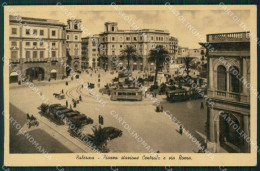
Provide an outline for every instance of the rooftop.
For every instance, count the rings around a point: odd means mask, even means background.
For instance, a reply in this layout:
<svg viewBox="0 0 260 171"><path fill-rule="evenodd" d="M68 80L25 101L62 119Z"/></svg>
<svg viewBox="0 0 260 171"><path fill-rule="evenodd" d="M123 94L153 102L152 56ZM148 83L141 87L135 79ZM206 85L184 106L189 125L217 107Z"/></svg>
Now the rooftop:
<svg viewBox="0 0 260 171"><path fill-rule="evenodd" d="M212 34L208 34L207 37L207 42L212 43L229 42L250 42L249 32L234 32L230 33L224 33Z"/></svg>

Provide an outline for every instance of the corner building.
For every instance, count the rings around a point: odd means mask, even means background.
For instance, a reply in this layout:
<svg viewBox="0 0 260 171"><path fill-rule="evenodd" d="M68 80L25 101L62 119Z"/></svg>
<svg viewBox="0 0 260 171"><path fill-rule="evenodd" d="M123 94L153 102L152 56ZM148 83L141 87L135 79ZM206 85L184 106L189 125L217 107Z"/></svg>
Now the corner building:
<svg viewBox="0 0 260 171"><path fill-rule="evenodd" d="M250 144L247 137L250 137L250 92L247 87L247 83L250 83L250 41L249 34L245 32L238 32L234 33L207 34L207 44L209 44L215 49L211 51L207 50L208 74L208 87L207 94L212 101L214 102L212 106L207 108L207 141L208 139L207 147L210 151L217 152L222 152L226 151L236 153L250 153ZM200 44L206 47L204 42Z"/></svg>
<svg viewBox="0 0 260 171"><path fill-rule="evenodd" d="M100 34L100 47L100 55L104 55L108 57L108 69L116 70L117 66L113 63L111 63L111 58L116 57L119 61L119 57L123 49L130 45L135 47L137 51L137 55L141 56L143 58L136 61L130 61L130 70L149 71L154 71L155 64L148 62L149 55L149 51L154 48L158 45L161 45L170 52L170 33L165 30L154 30L150 29L134 30L119 30L116 22L105 22L105 28L104 32ZM127 63L125 59L124 61L120 61L126 68Z"/></svg>
<svg viewBox="0 0 260 171"><path fill-rule="evenodd" d="M56 20L44 19L39 18L21 17L9 16L9 32L10 54L9 59L12 64L20 71L23 76L31 80L42 80L51 78L54 79L58 79L62 78L65 74L65 70L63 66L58 61L61 59L66 61L65 46L65 37L66 33L65 29L66 25ZM23 78L18 77L18 73L10 68L9 73L10 79L10 83L17 82Z"/></svg>

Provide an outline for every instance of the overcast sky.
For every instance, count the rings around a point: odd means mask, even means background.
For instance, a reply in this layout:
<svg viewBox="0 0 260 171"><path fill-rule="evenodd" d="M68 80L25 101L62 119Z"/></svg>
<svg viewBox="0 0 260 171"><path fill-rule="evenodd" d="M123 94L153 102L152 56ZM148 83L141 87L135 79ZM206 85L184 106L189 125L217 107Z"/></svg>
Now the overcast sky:
<svg viewBox="0 0 260 171"><path fill-rule="evenodd" d="M28 11L24 11L19 10L17 11L21 16L51 19L56 19L62 22L66 23L66 20L71 16L81 19L84 26L91 34L98 34L104 31L104 23L108 21L118 22L118 28L122 30L125 29L134 29L130 27L132 23L136 23L141 29L155 29L168 30L172 36L177 37L179 41L179 45L182 46L192 48L198 48L201 46L197 43L201 41L199 41L198 37L194 36L188 28L180 22L177 17L166 8L163 10L145 10L147 11L139 10L124 10L125 15L132 19L131 20L130 24L126 21L124 17L117 12L112 6L108 6L106 10L100 11L79 10L75 10L71 5L70 7L66 7L72 14L66 14L59 8L55 7L56 10L53 10L49 12L36 12L32 10ZM232 17L228 16L227 13L219 8L215 8L218 10L179 10L180 14L186 19L186 23L189 22L193 27L197 29L200 34L205 38L207 34L214 33L231 32L235 32L244 31L238 24L233 21ZM234 14L239 17L240 21L245 23L250 28L250 10L234 10Z"/></svg>

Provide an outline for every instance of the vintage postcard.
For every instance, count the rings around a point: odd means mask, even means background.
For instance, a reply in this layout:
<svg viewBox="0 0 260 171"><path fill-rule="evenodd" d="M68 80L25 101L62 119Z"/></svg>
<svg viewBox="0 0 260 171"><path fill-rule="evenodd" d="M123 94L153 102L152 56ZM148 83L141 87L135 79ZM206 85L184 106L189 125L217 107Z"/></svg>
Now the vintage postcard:
<svg viewBox="0 0 260 171"><path fill-rule="evenodd" d="M4 42L5 50L3 59L4 65L4 112L5 140L4 162L5 166L56 166L59 171L64 166L110 166L112 170L120 166L163 166L167 169L172 166L256 166L259 149L257 145L257 103L259 96L257 90L257 48L260 44L257 37L256 5L228 5L221 3L214 5L173 5L168 2L161 5L119 5L113 2L109 5L64 5L60 3L53 5L16 6L3 3L4 9Z"/></svg>

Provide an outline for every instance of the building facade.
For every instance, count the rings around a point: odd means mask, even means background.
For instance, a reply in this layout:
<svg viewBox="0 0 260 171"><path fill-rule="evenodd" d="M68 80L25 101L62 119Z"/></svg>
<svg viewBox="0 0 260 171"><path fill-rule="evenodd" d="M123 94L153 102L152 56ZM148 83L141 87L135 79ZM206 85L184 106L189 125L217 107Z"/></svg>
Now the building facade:
<svg viewBox="0 0 260 171"><path fill-rule="evenodd" d="M169 53L172 61L177 57L178 49L178 39L172 36L170 36L169 41Z"/></svg>
<svg viewBox="0 0 260 171"><path fill-rule="evenodd" d="M81 25L81 21L80 19L76 19L72 20L69 19L67 22L66 35L66 51L68 62L68 63L73 70L76 71L81 70L81 59L82 51L81 53L82 48L81 47L82 43L81 39L82 35Z"/></svg>
<svg viewBox="0 0 260 171"><path fill-rule="evenodd" d="M118 64L121 64L126 67L126 60L120 62L118 57L121 55L121 51L128 46L134 46L137 52L138 57L139 56L143 58L136 61L130 61L130 70L150 71L154 70L154 64L148 62L148 59L150 50L156 47L156 45L161 45L169 51L170 47L169 41L170 37L170 32L163 30L153 30L149 29L135 30L119 30L116 22L105 22L105 31L99 35L100 39L99 38L101 48L100 49L100 56L103 55L108 57L108 69L116 69ZM114 57L119 63L111 62L112 57Z"/></svg>
<svg viewBox="0 0 260 171"><path fill-rule="evenodd" d="M22 17L18 17L10 16L9 20L10 28L9 32L10 34L9 38L10 48L10 61L22 75L30 80L40 80L54 78L52 79L60 78L65 75L65 71L64 67L60 64L59 60L66 60L65 48L65 35L66 33L64 24L56 20L43 19L37 18ZM19 77L16 71L15 71L10 68L9 72L10 78L10 82L17 82L24 78Z"/></svg>
<svg viewBox="0 0 260 171"><path fill-rule="evenodd" d="M250 82L250 43L249 34L245 32L238 32L235 33L211 34L207 35L207 43L213 46L214 50L207 50L208 70L208 88L207 93L212 102L208 107L207 116L207 140L208 138L207 148L214 152L222 152L223 149L230 152L250 152L250 144L247 142L245 137L250 137L250 91L245 85ZM204 42L200 44L206 47Z"/></svg>
<svg viewBox="0 0 260 171"><path fill-rule="evenodd" d="M94 69L98 67L99 63L99 35L95 35L91 36L82 38L82 59L86 59L86 61L82 60L82 62L86 63L86 68L88 68L90 67Z"/></svg>

